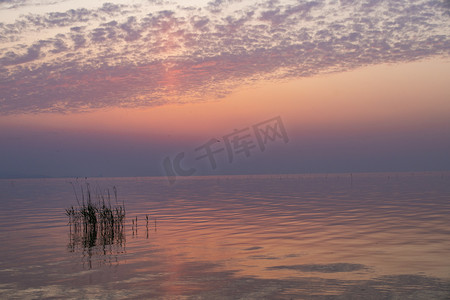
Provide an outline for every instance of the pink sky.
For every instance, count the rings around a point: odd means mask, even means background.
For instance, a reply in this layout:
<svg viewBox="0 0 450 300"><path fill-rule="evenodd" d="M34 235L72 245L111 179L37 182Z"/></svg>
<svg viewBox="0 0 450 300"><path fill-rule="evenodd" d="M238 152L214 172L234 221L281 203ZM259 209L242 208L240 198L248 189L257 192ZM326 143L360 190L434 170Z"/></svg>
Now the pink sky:
<svg viewBox="0 0 450 300"><path fill-rule="evenodd" d="M192 157L195 149L213 137L219 139L237 129L242 129L280 115L289 136L289 143L275 142L267 152L239 157L235 164L222 164L214 171L206 165L196 167L199 173L266 173L448 170L450 166L450 89L449 38L449 8L441 1L321 1L279 1L196 2L190 7L158 2L143 2L135 6L120 1L99 5L70 1L42 4L36 13L37 1L7 1L0 4L0 71L0 177L45 175L50 176L130 176L163 175L161 161L180 152L191 153L190 165L201 164Z"/></svg>

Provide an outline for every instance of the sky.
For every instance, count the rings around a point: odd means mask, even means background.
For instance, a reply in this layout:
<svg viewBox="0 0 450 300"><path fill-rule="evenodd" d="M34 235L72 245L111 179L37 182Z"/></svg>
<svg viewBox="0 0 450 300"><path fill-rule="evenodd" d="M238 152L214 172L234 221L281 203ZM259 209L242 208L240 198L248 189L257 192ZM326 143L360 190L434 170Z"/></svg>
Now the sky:
<svg viewBox="0 0 450 300"><path fill-rule="evenodd" d="M153 0L142 1L0 0L0 178L32 177L165 176L172 182L179 176L237 174L253 174L450 171L450 1L425 0L393 1L376 0L276 1L219 0L211 1L175 1Z"/></svg>

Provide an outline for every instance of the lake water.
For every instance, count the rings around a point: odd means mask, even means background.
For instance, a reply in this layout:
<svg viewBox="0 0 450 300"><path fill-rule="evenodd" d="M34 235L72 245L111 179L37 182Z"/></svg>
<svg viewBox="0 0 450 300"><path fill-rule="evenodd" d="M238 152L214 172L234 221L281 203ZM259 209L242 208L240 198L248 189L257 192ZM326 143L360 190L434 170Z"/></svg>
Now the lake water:
<svg viewBox="0 0 450 300"><path fill-rule="evenodd" d="M91 186L101 191L117 186L118 202L125 201L126 217L122 231L111 240L93 240L88 246L69 224L64 209L77 203L71 184L75 179L26 179L0 180L0 299L50 298L101 299L364 299L450 299L450 173L409 173L381 174L355 174L187 177L170 186L165 178L115 178L87 179ZM137 228L133 223L137 216Z"/></svg>

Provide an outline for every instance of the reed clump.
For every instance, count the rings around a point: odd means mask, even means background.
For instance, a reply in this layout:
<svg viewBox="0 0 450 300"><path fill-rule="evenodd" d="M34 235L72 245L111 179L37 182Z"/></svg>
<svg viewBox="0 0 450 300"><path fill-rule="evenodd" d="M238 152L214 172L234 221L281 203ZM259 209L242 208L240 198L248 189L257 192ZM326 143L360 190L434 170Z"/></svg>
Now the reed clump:
<svg viewBox="0 0 450 300"><path fill-rule="evenodd" d="M78 206L72 206L66 209L66 214L69 218L71 241L74 245L77 244L84 247L91 247L99 245L110 245L122 243L124 222L126 213L124 202L119 203L117 195L117 190L115 186L113 188L113 198L109 189L103 191L97 186L94 190L88 182L78 182L71 182L75 195Z"/></svg>

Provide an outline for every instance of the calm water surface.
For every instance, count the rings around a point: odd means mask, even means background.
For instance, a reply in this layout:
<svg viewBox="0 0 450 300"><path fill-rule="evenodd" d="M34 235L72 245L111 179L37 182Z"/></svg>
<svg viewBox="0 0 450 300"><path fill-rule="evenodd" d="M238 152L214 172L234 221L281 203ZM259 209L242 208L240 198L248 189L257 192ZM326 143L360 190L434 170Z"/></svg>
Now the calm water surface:
<svg viewBox="0 0 450 300"><path fill-rule="evenodd" d="M68 223L65 209L77 202L69 179L38 179L0 180L0 299L50 298L153 299L398 299L450 299L450 173L400 173L396 174L361 174L193 177L180 179L170 188L165 178L108 178L87 180L99 191L117 186L119 202L124 200L127 214L122 232L111 241L96 239L88 246ZM131 222L137 218L137 228Z"/></svg>

